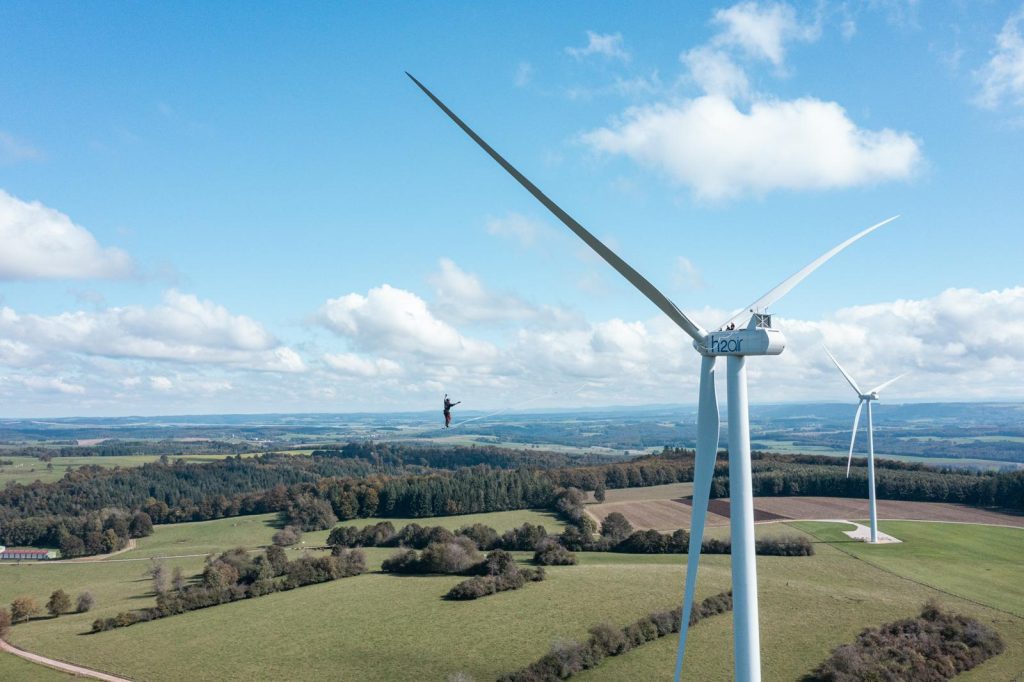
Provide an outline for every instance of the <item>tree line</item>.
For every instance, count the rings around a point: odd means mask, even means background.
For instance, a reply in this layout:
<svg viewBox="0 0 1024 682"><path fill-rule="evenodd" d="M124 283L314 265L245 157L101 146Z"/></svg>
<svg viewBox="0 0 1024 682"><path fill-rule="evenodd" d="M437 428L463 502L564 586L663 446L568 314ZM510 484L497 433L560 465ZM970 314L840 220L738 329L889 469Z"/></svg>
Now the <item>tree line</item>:
<svg viewBox="0 0 1024 682"><path fill-rule="evenodd" d="M401 467L393 454L374 459L373 450L357 443L352 452L370 456L322 456L313 458L267 455L199 464L164 461L129 469L79 468L53 483L11 484L0 490L0 544L60 546L63 537L72 554L110 551L131 536L114 531L114 536L100 541L111 526L101 517L98 537L94 533L100 510L116 509L130 515L143 511L152 523L174 523L280 511L286 523L305 531L329 528L338 520L383 516L411 518L535 508L557 509L585 534L597 531L582 511L582 501L568 499L565 492L655 485L693 480L693 451L667 449L659 454L611 464L544 468L495 468L481 464L452 470L432 469L425 473L408 473L415 449L400 449ZM1024 510L1024 472L971 474L928 470L916 465L880 461L877 468L877 489L880 498L951 502ZM755 454L753 461L755 495L813 495L860 497L866 489L866 473L859 467L848 480L840 458ZM712 488L713 497L728 496L728 461L719 456ZM454 463L459 455L444 456Z"/></svg>
<svg viewBox="0 0 1024 682"><path fill-rule="evenodd" d="M208 559L199 584L186 584L179 573L174 580L174 586L168 589L159 568L153 570L156 607L122 612L113 617L95 619L90 632L96 633L239 600L258 597L277 592L358 575L366 571L365 556L361 551L339 548L329 556L314 557L307 555L289 562L282 547L271 545L264 554L253 558L245 548L238 548Z"/></svg>
<svg viewBox="0 0 1024 682"><path fill-rule="evenodd" d="M608 623L603 623L589 629L590 637L585 643L573 640L557 642L549 653L523 669L501 675L498 682L555 682L566 679L578 673L598 666L605 657L620 655L637 647L665 636L679 632L682 620L681 607L671 610L654 612L621 628ZM705 619L732 610L732 591L714 595L693 606L689 621L691 627Z"/></svg>

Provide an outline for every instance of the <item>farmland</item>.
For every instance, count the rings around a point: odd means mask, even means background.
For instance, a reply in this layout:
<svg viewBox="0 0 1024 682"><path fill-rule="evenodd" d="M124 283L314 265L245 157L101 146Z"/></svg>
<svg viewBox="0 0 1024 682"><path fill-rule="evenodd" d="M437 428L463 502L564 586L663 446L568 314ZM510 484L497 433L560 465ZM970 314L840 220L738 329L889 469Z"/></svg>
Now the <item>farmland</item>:
<svg viewBox="0 0 1024 682"><path fill-rule="evenodd" d="M160 527L117 561L0 567L0 603L26 593L42 601L58 586L73 594L88 588L97 596L97 607L92 613L40 619L14 628L10 641L30 650L137 679L170 680L199 676L241 680L262 677L332 677L342 670L353 679L438 679L461 670L483 681L541 656L555 639L584 637L587 627L606 620L621 625L650 611L674 606L681 594L684 556L580 553L580 566L549 567L549 580L466 604L447 602L440 598L459 578L451 576L400 577L374 572L393 549L367 549L370 574L208 609L96 635L85 635L93 618L152 604L150 585L144 574L153 556L200 554L164 561L190 575L201 571L205 553L237 546L256 547L267 543L277 524L273 514ZM758 526L758 533L807 532L816 538L817 556L803 558L759 557L765 679L795 679L864 627L912 614L930 595L996 626L1009 644L1008 651L978 670L999 680L1024 667L1024 621L1004 611L1024 612L1024 596L1012 579L1022 568L1024 530L933 523L887 522L882 528L905 541L900 546L872 547L844 541L839 524L773 524ZM676 639L670 637L606 662L580 679L669 679ZM731 670L730 619L724 616L695 627L690 662L703 679L727 679ZM502 530L530 521L558 531L557 520L543 512L518 511L415 520L453 528L473 522L487 523ZM728 587L729 565L726 555L703 559L698 594L706 596ZM984 572L992 589L970 588L971 574ZM324 532L305 535L308 546L322 542ZM961 566L959 579L951 574L949 566Z"/></svg>

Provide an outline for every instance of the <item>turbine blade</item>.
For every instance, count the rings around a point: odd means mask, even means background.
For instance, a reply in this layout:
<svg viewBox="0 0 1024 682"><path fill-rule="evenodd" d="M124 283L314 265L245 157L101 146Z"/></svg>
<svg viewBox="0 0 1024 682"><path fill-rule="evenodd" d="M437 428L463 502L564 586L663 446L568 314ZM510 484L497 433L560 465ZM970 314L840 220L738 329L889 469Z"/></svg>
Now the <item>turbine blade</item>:
<svg viewBox="0 0 1024 682"><path fill-rule="evenodd" d="M852 461L852 456L860 418L863 406L866 401L861 399L858 406L853 424L853 426L848 460L847 475L849 478Z"/></svg>
<svg viewBox="0 0 1024 682"><path fill-rule="evenodd" d="M714 366L716 357L703 355L702 360L699 392L697 445L696 449L691 521L684 600L682 610L679 642L676 662L675 681L679 682L684 657L690 616L694 599L700 553L702 545L706 516L718 447L720 421L716 394Z"/></svg>
<svg viewBox="0 0 1024 682"><path fill-rule="evenodd" d="M843 375L854 390L857 392L858 396L862 395L862 392L852 377L840 364L827 347L823 346L826 352L833 362Z"/></svg>
<svg viewBox="0 0 1024 682"><path fill-rule="evenodd" d="M593 235L562 209L491 147L428 89L407 71L407 76L448 116L487 153L553 214L582 240L651 301L698 343L703 340L707 332L683 314L676 305L633 268Z"/></svg>
<svg viewBox="0 0 1024 682"><path fill-rule="evenodd" d="M799 283L826 262L841 251L868 234L899 217L899 215L889 218L862 231L834 247L788 278L757 300L745 308L742 313L735 314L718 328L724 327L731 323L736 321L749 311L762 310L783 297Z"/></svg>
<svg viewBox="0 0 1024 682"><path fill-rule="evenodd" d="M873 389L872 389L871 393L879 393L885 388L894 383L898 380L906 376L910 373L908 372L900 375L884 383Z"/></svg>

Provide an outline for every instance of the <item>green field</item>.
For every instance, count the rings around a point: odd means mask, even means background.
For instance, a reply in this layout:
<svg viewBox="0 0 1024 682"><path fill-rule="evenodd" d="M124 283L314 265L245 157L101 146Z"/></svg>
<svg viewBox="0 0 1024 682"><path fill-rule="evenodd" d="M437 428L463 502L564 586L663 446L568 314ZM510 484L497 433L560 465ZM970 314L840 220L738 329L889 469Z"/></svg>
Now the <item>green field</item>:
<svg viewBox="0 0 1024 682"><path fill-rule="evenodd" d="M675 606L681 596L685 556L582 553L580 566L549 568L547 581L472 602L451 603L440 599L459 577L401 577L376 573L234 603L96 635L83 635L93 618L153 604L145 572L154 554L201 554L238 545L253 547L266 544L275 529L272 514L161 527L135 550L109 562L0 566L0 603L25 594L43 601L58 586L73 594L89 588L97 595L97 607L93 613L41 619L12 629L11 641L30 650L142 680L213 679L444 679L446 674L464 670L480 682L538 659L556 639L584 637L588 627L603 621L622 625L650 611ZM1018 529L889 521L882 529L904 540L900 545L872 546L851 542L841 534L842 524L770 524L758 527L758 534L808 531L819 538L816 556L807 558L758 557L764 679L792 680L817 665L835 645L851 641L862 628L915 614L930 596L995 626L1007 642L1007 651L964 679L1011 679L1024 668L1024 620L1005 612L1024 613L1024 593L1019 583L1024 555L1024 531ZM731 618L723 615L694 628L688 668L696 680L731 678ZM581 680L671 679L676 638L669 637L604 663ZM478 520L502 530L530 521L557 530L552 516L540 512L519 511L416 521L455 528ZM729 587L729 556L708 556L702 562L698 596L706 596ZM202 570L203 556L165 560L192 575ZM376 569L393 549L368 549L369 568ZM322 542L325 531L306 535L308 544Z"/></svg>
<svg viewBox="0 0 1024 682"><path fill-rule="evenodd" d="M1024 587L1020 580L1024 559L1024 530L963 525L908 522L881 523L883 530L903 540L903 544L874 546L852 541L841 533L848 525L799 521L789 525L830 542L816 542L817 556L799 561L758 557L762 662L765 680L795 680L825 658L834 646L852 641L861 628L915 615L928 598L934 597L949 608L973 616L999 630L1008 646L1004 653L956 679L971 680L1015 680L1024 670L1024 619L1005 612L1023 613ZM666 638L616 658L607 659L601 666L578 677L588 682L628 679L670 680L678 638ZM731 679L731 620L727 617L704 622L693 629L693 649L687 654L687 669L699 679Z"/></svg>
<svg viewBox="0 0 1024 682"><path fill-rule="evenodd" d="M57 682L71 680L72 676L49 668L44 666L29 662L10 654L0 652L0 680L8 680L22 682Z"/></svg>
<svg viewBox="0 0 1024 682"><path fill-rule="evenodd" d="M61 479L66 471L88 465L107 467L136 467L159 460L159 456L152 455L85 456L55 457L51 460L52 468L48 468L46 463L34 457L16 456L8 456L0 453L0 460L11 460L13 464L0 466L0 486L10 482L27 484L35 481L52 482ZM224 459L230 455L209 454L207 455L190 455L176 456L171 459L181 459L188 462L199 463Z"/></svg>

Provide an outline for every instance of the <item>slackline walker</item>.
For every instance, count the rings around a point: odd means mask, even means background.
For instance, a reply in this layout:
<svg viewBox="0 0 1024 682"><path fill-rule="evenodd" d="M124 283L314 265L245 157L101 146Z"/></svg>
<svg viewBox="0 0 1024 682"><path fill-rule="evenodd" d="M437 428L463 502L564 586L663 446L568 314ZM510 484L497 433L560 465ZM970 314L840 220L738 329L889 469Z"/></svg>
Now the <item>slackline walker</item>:
<svg viewBox="0 0 1024 682"><path fill-rule="evenodd" d="M445 428L457 428L470 422L488 418L513 410L517 409L534 402L556 395L562 391L554 391L549 393L543 394L506 407L491 413L470 418L459 422L453 425L450 425L451 418L450 407L459 404L460 401L452 403L446 393L444 405ZM576 395L589 384L583 383L567 395Z"/></svg>

